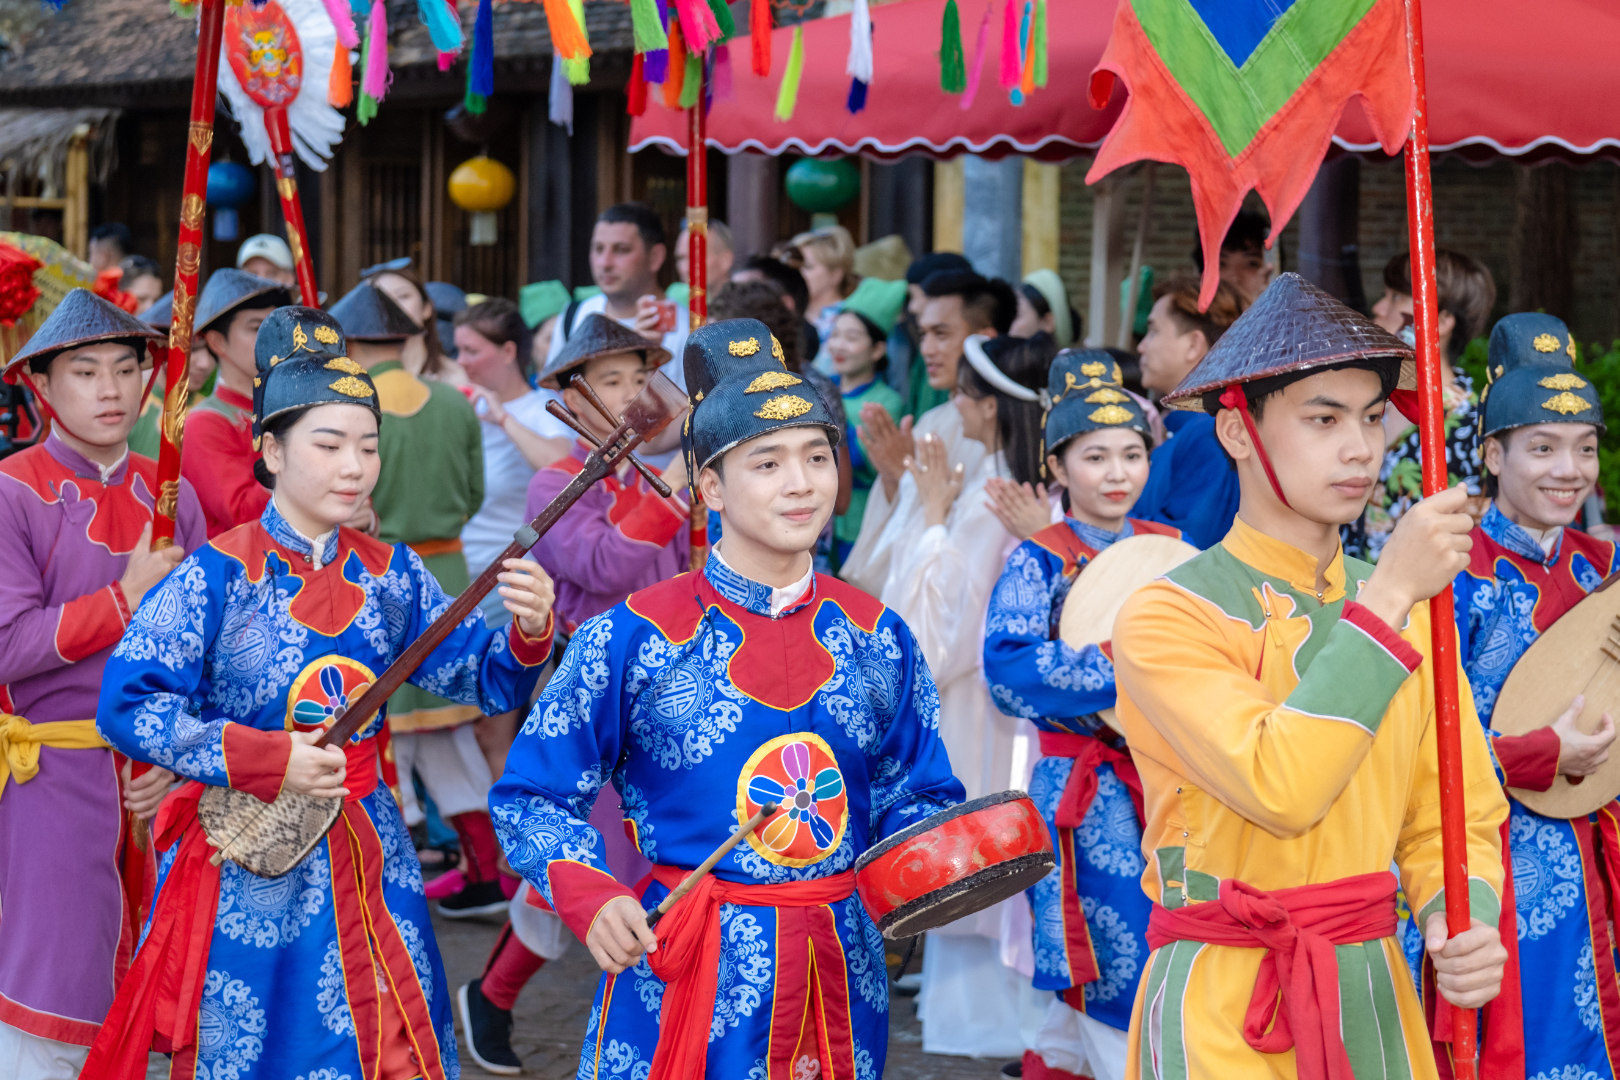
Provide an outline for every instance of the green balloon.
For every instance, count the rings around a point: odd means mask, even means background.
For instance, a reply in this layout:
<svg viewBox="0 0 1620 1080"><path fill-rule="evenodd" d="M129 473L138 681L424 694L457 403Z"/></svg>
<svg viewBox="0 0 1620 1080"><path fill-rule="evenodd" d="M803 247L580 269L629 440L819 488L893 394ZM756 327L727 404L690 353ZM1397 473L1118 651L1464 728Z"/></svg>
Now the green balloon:
<svg viewBox="0 0 1620 1080"><path fill-rule="evenodd" d="M860 177L858 168L848 159L824 160L806 157L794 163L786 172L785 185L787 195L796 206L810 213L826 213L836 211L852 202L859 193Z"/></svg>

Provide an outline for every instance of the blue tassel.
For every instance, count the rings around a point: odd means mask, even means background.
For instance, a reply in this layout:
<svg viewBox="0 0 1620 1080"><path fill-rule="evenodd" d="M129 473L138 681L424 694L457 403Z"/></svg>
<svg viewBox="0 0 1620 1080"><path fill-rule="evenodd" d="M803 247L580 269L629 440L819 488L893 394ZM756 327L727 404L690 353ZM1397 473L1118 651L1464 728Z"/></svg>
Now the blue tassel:
<svg viewBox="0 0 1620 1080"><path fill-rule="evenodd" d="M462 29L452 7L443 0L417 0L420 19L427 28L432 42L440 53L452 53L460 50L464 40Z"/></svg>
<svg viewBox="0 0 1620 1080"><path fill-rule="evenodd" d="M479 0L474 29L468 91L470 95L478 95L486 98L494 94L492 0Z"/></svg>
<svg viewBox="0 0 1620 1080"><path fill-rule="evenodd" d="M350 0L350 9L359 21L369 17L371 6L371 0Z"/></svg>
<svg viewBox="0 0 1620 1080"><path fill-rule="evenodd" d="M856 114L863 110L866 104L868 84L858 79L852 79L846 103L846 110L851 114Z"/></svg>

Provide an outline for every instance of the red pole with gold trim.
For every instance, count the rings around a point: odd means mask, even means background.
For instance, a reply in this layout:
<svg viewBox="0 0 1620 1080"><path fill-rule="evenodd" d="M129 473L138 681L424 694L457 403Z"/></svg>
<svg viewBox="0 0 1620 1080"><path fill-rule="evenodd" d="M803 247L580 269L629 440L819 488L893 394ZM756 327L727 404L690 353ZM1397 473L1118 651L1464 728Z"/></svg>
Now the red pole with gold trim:
<svg viewBox="0 0 1620 1080"><path fill-rule="evenodd" d="M1417 383L1423 495L1427 497L1446 489L1448 483L1439 349L1436 270L1423 45L1420 0L1406 0L1407 30L1415 97L1413 124L1405 155L1417 362ZM1449 586L1430 600L1431 641L1430 662L1434 683L1446 919L1452 937L1471 927L1464 776L1461 759L1460 709L1457 676L1458 649L1453 590ZM1455 1080L1475 1080L1477 1053L1475 1012L1440 1003L1442 1008L1452 1008L1451 1063Z"/></svg>
<svg viewBox="0 0 1620 1080"><path fill-rule="evenodd" d="M157 473L158 489L154 507L153 546L166 547L173 543L179 487L182 437L188 401L188 372L197 294L205 214L207 178L213 137L217 79L225 0L199 0L198 42L188 135L173 296L173 318L170 329Z"/></svg>
<svg viewBox="0 0 1620 1080"><path fill-rule="evenodd" d="M287 113L283 107L266 108L264 119L271 146L276 176L276 186L283 213L288 244L293 257L302 303L309 307L319 307L319 297L311 255L305 242L307 237L296 180L293 149Z"/></svg>
<svg viewBox="0 0 1620 1080"><path fill-rule="evenodd" d="M689 110L689 136L687 162L687 186L688 192L686 216L688 239L689 316L690 328L695 330L707 321L707 229L708 223L706 145L706 115L708 76L705 62L696 104ZM696 492L696 475L689 480L691 503L689 533L690 569L700 570L706 561L708 549L707 511Z"/></svg>

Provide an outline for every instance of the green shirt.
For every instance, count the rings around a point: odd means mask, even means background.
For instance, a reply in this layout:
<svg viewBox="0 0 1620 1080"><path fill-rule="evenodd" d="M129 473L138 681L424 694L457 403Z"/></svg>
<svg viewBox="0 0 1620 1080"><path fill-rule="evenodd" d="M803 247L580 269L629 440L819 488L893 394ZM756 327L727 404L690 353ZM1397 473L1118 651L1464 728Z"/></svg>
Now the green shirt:
<svg viewBox="0 0 1620 1080"><path fill-rule="evenodd" d="M853 487L847 512L835 520L834 535L841 548L853 544L859 533L870 489L877 480L877 473L862 449L857 432L862 407L868 403L878 403L898 423L905 414L905 403L900 394L881 380L874 379L859 388L843 391L843 405L849 432L849 447L853 476Z"/></svg>
<svg viewBox="0 0 1620 1080"><path fill-rule="evenodd" d="M379 435L380 472L372 503L380 521L379 534L382 541L411 543L458 538L465 522L480 509L485 494L480 422L467 398L458 390L442 382L423 380L405 371L398 361L387 361L370 369L383 411Z"/></svg>

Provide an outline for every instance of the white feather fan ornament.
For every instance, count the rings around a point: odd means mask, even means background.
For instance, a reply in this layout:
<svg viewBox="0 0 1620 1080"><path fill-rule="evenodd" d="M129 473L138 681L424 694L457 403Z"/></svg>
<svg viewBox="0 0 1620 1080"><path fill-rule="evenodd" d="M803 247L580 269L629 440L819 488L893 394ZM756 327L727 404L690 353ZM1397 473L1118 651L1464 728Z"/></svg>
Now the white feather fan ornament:
<svg viewBox="0 0 1620 1080"><path fill-rule="evenodd" d="M259 7L249 4L226 7L218 85L239 125L241 137L254 165L271 159L271 143L266 124L266 110L282 108L287 114L294 149L301 160L312 169L323 172L344 132L345 117L328 103L328 83L338 44L337 31L322 0L270 0Z"/></svg>

